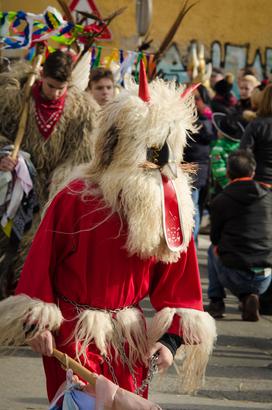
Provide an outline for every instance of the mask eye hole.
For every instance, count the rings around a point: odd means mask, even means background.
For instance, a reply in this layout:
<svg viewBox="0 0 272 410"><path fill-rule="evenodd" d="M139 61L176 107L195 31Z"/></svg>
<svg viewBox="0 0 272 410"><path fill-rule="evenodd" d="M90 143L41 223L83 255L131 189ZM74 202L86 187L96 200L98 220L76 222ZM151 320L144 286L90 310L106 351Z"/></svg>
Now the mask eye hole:
<svg viewBox="0 0 272 410"><path fill-rule="evenodd" d="M147 161L151 162L157 165L158 163L159 154L160 148L157 146L153 146L148 148L147 149Z"/></svg>
<svg viewBox="0 0 272 410"><path fill-rule="evenodd" d="M161 148L157 146L154 146L147 148L147 161L151 162L159 166L159 167L163 167L164 165L168 163L169 159L169 148L167 143L165 142L163 146Z"/></svg>

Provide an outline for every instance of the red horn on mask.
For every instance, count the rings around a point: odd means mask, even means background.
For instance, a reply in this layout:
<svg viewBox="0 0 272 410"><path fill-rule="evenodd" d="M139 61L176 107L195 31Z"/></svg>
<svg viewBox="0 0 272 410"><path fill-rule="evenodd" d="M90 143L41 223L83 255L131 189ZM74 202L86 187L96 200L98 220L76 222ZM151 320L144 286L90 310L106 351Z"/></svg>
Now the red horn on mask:
<svg viewBox="0 0 272 410"><path fill-rule="evenodd" d="M150 97L146 72L143 60L141 60L140 63L139 83L139 91L138 95L144 102L148 102L150 101Z"/></svg>
<svg viewBox="0 0 272 410"><path fill-rule="evenodd" d="M185 98L190 92L192 92L199 87L201 83L196 83L198 84L194 84L186 88L181 95L181 98Z"/></svg>

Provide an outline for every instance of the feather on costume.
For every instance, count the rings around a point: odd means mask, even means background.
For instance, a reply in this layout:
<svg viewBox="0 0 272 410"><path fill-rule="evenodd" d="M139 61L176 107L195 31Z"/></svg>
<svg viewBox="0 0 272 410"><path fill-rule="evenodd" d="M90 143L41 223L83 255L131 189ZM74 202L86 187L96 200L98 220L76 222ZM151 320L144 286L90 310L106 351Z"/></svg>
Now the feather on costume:
<svg viewBox="0 0 272 410"><path fill-rule="evenodd" d="M150 96L143 101L137 94L139 88L135 85L121 93L101 111L100 125L96 136L94 161L82 168L79 177L56 195L49 207L38 231L25 264L15 296L0 303L0 343L25 342L36 332L48 328L54 332L57 347L83 363L87 368L116 382L122 387L132 391L145 379L148 349L166 332L182 336L185 343L181 349L184 356L181 389L192 392L202 384L206 366L216 335L214 320L203 311L201 287L195 248L191 235L193 226L193 206L190 194L190 180L180 165L188 131L194 131L195 110L190 92L181 98L182 88L176 89L174 84L157 80L150 84ZM44 358L48 392L50 400L59 386L65 379L65 373L53 358ZM157 312L147 328L138 303L148 295ZM170 245L166 238L168 227L174 227L177 233ZM165 221L169 210L173 210L173 221ZM171 185L162 189L164 182L174 181L175 189ZM25 333L25 326L33 331Z"/></svg>

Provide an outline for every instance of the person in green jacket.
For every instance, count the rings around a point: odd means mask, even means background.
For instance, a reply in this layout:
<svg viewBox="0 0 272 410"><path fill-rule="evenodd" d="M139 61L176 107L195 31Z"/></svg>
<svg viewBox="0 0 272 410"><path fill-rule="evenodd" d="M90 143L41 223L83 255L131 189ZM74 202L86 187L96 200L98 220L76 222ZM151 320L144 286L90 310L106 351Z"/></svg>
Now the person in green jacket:
<svg viewBox="0 0 272 410"><path fill-rule="evenodd" d="M211 152L211 163L212 185L212 196L216 195L223 190L223 188L227 185L229 181L227 175L226 169L227 165L227 159L230 153L238 149L240 144L240 140L244 132L244 128L235 116L222 113L214 113L212 119L214 125L217 131L218 138Z"/></svg>

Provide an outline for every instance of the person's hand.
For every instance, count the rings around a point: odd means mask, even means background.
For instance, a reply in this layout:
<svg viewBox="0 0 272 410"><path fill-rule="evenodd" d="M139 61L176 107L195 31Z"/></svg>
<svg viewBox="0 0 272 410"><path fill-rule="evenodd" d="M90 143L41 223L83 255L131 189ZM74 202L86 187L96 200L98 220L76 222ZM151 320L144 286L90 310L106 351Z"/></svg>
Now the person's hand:
<svg viewBox="0 0 272 410"><path fill-rule="evenodd" d="M53 349L55 346L55 342L54 338L52 334L49 330L42 331L44 332L39 333L29 340L28 343L34 352L39 353L44 356L49 356L49 357L53 355Z"/></svg>
<svg viewBox="0 0 272 410"><path fill-rule="evenodd" d="M17 163L17 159L14 159L10 156L6 156L0 159L0 171L13 171Z"/></svg>
<svg viewBox="0 0 272 410"><path fill-rule="evenodd" d="M173 356L171 352L166 346L159 342L158 342L151 348L150 353L150 359L155 353L159 353L159 356L157 360L158 371L161 372L165 371L166 369L172 365L173 361Z"/></svg>

